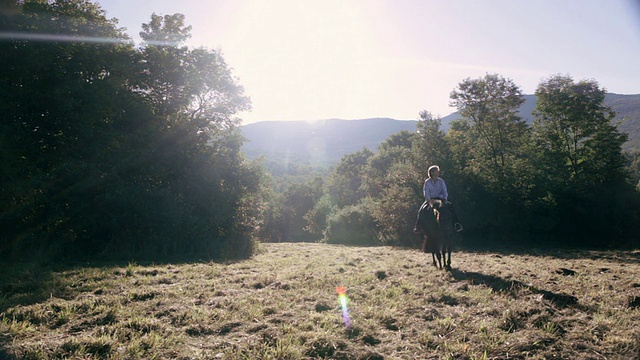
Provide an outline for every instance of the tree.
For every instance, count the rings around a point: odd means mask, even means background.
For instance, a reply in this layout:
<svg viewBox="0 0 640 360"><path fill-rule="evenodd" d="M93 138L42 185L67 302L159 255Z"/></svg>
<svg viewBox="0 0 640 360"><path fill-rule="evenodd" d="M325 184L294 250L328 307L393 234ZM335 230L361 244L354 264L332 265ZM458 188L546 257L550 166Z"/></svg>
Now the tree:
<svg viewBox="0 0 640 360"><path fill-rule="evenodd" d="M513 191L512 187L517 160L521 155L521 149L527 138L527 125L518 115L519 107L524 101L521 89L510 80L497 75L487 74L485 77L473 80L468 78L461 82L456 89L450 94L451 104L457 108L463 119L471 124L464 138L472 145L466 148L471 151L467 164L462 164L485 182L500 195L509 197Z"/></svg>
<svg viewBox="0 0 640 360"><path fill-rule="evenodd" d="M26 36L0 43L3 59L0 69L0 136L3 161L0 166L0 200L6 205L0 214L2 253L30 257L37 251L54 257L89 258L98 256L154 259L160 256L196 255L213 258L246 257L252 253L252 231L258 230L266 199L260 195L264 179L259 168L245 161L240 150L243 142L235 113L249 107L249 100L235 81L221 55L214 51L170 46L155 40L181 41L188 37L190 29L180 14L152 18L151 24L144 25L147 47L136 50L114 21L106 19L99 6L85 0L45 1L23 1L19 15L0 15L0 27L9 33L27 32L62 34L67 38L56 37L50 41L33 40Z"/></svg>
<svg viewBox="0 0 640 360"><path fill-rule="evenodd" d="M378 147L378 151L367 159L367 163L363 170L362 177L361 190L368 196L376 198L387 188L393 185L387 177L390 168L399 163L406 164L413 166L412 144L416 134L406 131L402 131L391 135ZM406 179L412 179L415 171L402 174Z"/></svg>
<svg viewBox="0 0 640 360"><path fill-rule="evenodd" d="M154 110L153 129L157 134L148 157L155 164L148 169L153 180L151 194L162 193L162 198L146 201L152 204L160 200L162 212L155 214L160 218L169 216L167 223L173 224L165 239L171 245L170 249L181 248L212 257L243 257L251 253L251 233L247 232L256 221L246 214L264 213L251 209L255 204L247 200L256 199L255 193L261 190L259 169L246 162L241 154L242 138L238 128L239 120L234 116L238 111L248 109L250 102L231 75L230 70L219 53L202 48L191 50L181 45L190 35L191 26L185 26L182 13L160 17L154 14L149 24L144 24L141 36L147 44L141 50L137 81L133 87L134 92L147 100Z"/></svg>
<svg viewBox="0 0 640 360"><path fill-rule="evenodd" d="M283 193L277 205L273 209L281 216L277 219L278 227L274 229L274 234L278 234L271 240L300 242L301 241L315 241L319 239L319 234L309 231L307 216L318 202L323 194L324 186L322 178L317 177L304 183L295 183L288 186Z"/></svg>
<svg viewBox="0 0 640 360"><path fill-rule="evenodd" d="M415 137L417 153L416 159L418 162L417 166L421 170L421 174L426 174L428 167L434 164L438 164L444 168L451 168L449 163L451 159L450 148L445 132L441 128L441 119L432 115L429 111L424 110L419 113L419 120L417 124L417 133L419 136Z"/></svg>
<svg viewBox="0 0 640 360"><path fill-rule="evenodd" d="M605 92L594 80L583 80L576 83L570 76L554 75L540 83L536 91L538 103L534 113L535 118L533 127L535 143L539 158L539 180L547 194L541 194L540 207L555 209L553 232L561 236L585 243L591 243L603 239L613 242L620 242L638 220L635 216L638 196L624 169L626 159L622 152L622 145L628 137L620 132L610 123L616 114L604 104Z"/></svg>
<svg viewBox="0 0 640 360"><path fill-rule="evenodd" d="M417 209L421 202L421 191L422 177L418 167L426 161L416 160L414 145L418 142L417 138L423 135L414 132L402 131L392 135L378 147L377 153L370 157L365 168L362 187L366 192L369 198L370 210L376 222L380 240L386 243L407 243L407 240L416 237L411 233Z"/></svg>
<svg viewBox="0 0 640 360"><path fill-rule="evenodd" d="M150 101L157 109L157 115L168 120L176 117L181 110L190 105L189 79L185 70L190 50L183 44L190 36L191 27L184 24L184 15L179 14L160 16L153 14L150 22L142 25L143 29L140 35L145 45L140 54L140 60L141 72L136 84L138 88L137 91Z"/></svg>
<svg viewBox="0 0 640 360"><path fill-rule="evenodd" d="M327 192L331 197L333 202L340 208L349 205L354 205L365 196L363 189L361 188L364 171L368 160L374 153L365 147L364 149L352 154L345 155L337 166L334 171L329 177L327 185Z"/></svg>
<svg viewBox="0 0 640 360"><path fill-rule="evenodd" d="M183 44L187 39L191 37L192 26L185 26L185 16L179 13L171 15L160 16L153 13L151 16L151 21L142 25L143 31L139 33L142 40L149 46L156 46L170 48L175 48Z"/></svg>
<svg viewBox="0 0 640 360"><path fill-rule="evenodd" d="M556 181L568 181L575 186L594 186L612 177L624 177L622 172L625 160L621 150L622 144L627 140L627 136L619 132L611 123L616 114L610 108L604 105L606 91L600 88L597 82L590 80L585 80L575 83L570 76L555 75L540 83L536 91L538 100L534 115L534 127L536 143L556 176Z"/></svg>
<svg viewBox="0 0 640 360"><path fill-rule="evenodd" d="M393 163L382 177L382 180L387 184L373 199L372 214L376 221L377 227L381 241L390 244L394 244L413 245L413 241L415 236L412 232L418 209L423 200L422 195L416 196L416 188L421 186L422 181L416 181L416 177L419 173L410 162L402 162L398 161Z"/></svg>
<svg viewBox="0 0 640 360"><path fill-rule="evenodd" d="M3 59L0 68L0 126L3 139L0 145L5 156L1 165L0 202L7 205L0 214L4 250L24 249L32 254L46 254L65 243L72 243L83 237L95 222L91 217L94 197L97 191L108 184L113 171L110 161L112 148L118 147L113 135L123 123L126 116L136 113L141 121L145 118L145 108L135 105L135 97L126 90L126 82L131 70L133 46L127 42L128 37L115 27L115 21L106 19L102 10L91 2L78 0L53 2L32 1L16 2L21 9L16 14L0 14L1 30L10 33L18 33L25 36L0 43ZM109 43L91 39L110 39ZM30 34L43 35L44 38L35 37Z"/></svg>

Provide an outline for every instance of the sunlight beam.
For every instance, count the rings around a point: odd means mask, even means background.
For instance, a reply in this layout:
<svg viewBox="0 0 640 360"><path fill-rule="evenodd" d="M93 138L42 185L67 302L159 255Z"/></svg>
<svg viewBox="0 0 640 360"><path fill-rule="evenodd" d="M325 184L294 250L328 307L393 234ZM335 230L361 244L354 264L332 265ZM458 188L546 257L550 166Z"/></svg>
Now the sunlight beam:
<svg viewBox="0 0 640 360"><path fill-rule="evenodd" d="M135 44L131 39L104 37L78 36L72 35L37 33L23 32L0 32L0 40L19 40L45 42L71 42L94 43ZM145 42L147 45L166 46L176 47L180 44L176 42L160 41L151 41Z"/></svg>

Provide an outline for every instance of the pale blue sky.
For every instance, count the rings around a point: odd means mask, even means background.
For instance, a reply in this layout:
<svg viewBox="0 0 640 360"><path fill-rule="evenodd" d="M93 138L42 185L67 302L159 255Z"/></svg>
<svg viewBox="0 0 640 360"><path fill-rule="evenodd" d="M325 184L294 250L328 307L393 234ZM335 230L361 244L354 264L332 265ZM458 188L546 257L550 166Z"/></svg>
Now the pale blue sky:
<svg viewBox="0 0 640 360"><path fill-rule="evenodd" d="M188 46L220 49L253 104L252 112L240 114L245 124L262 120L313 120L331 118L354 119L377 117L414 120L422 109L444 117L456 110L449 107L449 93L464 79L481 77L488 73L497 73L512 80L528 94L532 94L541 80L555 74L570 74L575 80L594 79L610 92L624 94L640 94L640 0L257 0L99 0L108 18L115 18L137 42L142 23L148 22L153 12L160 15L184 13L188 24L194 26Z"/></svg>

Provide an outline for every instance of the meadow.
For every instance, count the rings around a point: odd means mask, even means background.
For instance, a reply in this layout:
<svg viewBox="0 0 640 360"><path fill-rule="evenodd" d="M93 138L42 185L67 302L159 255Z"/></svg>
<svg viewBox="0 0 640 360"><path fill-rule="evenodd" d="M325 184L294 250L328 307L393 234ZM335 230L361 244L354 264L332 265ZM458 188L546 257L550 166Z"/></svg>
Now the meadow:
<svg viewBox="0 0 640 360"><path fill-rule="evenodd" d="M258 252L252 259L230 263L199 262L166 264L85 264L52 269L15 266L0 274L0 359L383 359L640 359L640 251L579 251L532 249L525 252L487 251L460 251L453 253L453 270L441 271L431 266L431 256L415 250L390 247L355 247L302 243L259 244ZM335 288L344 286L349 313L343 312Z"/></svg>

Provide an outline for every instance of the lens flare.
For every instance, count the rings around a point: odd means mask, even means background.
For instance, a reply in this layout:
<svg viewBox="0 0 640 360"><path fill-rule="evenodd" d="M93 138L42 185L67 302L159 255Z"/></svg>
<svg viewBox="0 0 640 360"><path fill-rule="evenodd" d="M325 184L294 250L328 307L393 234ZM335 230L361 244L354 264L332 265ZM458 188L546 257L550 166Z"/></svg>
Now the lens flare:
<svg viewBox="0 0 640 360"><path fill-rule="evenodd" d="M348 299L346 295L346 291L345 287L340 286L336 288L336 291L338 295L338 299L342 310L343 321L344 321L346 327L350 327L350 320L348 308Z"/></svg>
<svg viewBox="0 0 640 360"><path fill-rule="evenodd" d="M58 42L78 42L101 43L122 43L122 44L130 42L130 40L118 38L91 37L85 36L78 36L58 34L32 33L24 32L0 32L0 39L5 40L16 40L35 41Z"/></svg>
<svg viewBox="0 0 640 360"><path fill-rule="evenodd" d="M9 40L43 42L69 42L92 43L104 43L127 44L133 44L132 40L124 38L96 37L58 34L33 33L28 32L0 32L0 40ZM177 47L180 43L167 41L147 41L146 44L148 45Z"/></svg>

